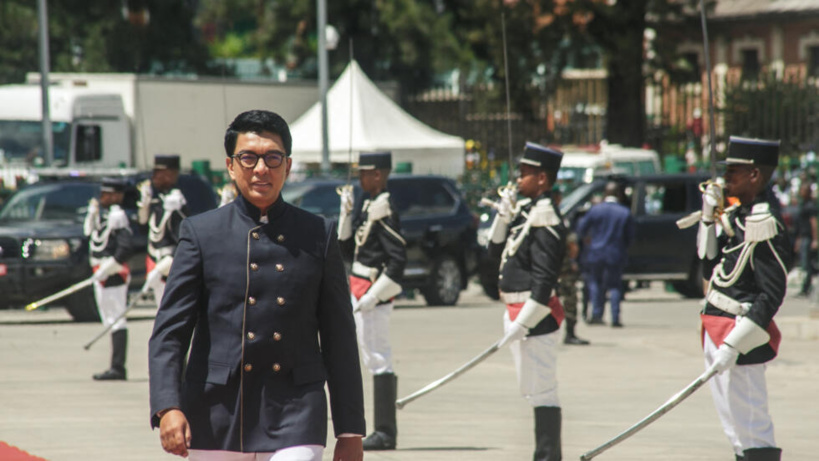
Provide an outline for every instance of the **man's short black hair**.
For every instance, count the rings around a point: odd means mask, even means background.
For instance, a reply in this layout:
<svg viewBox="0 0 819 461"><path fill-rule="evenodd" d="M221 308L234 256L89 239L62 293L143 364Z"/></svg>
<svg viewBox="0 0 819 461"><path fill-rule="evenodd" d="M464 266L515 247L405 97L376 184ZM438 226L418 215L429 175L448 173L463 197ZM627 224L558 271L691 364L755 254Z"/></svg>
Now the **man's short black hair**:
<svg viewBox="0 0 819 461"><path fill-rule="evenodd" d="M284 145L286 155L289 157L291 153L292 143L292 139L287 122L279 115L273 112L264 110L251 110L239 114L231 123L227 129L225 135L224 143L226 155L230 157L234 153L238 136L241 133L253 132L254 133L261 133L265 131L277 134L281 137Z"/></svg>

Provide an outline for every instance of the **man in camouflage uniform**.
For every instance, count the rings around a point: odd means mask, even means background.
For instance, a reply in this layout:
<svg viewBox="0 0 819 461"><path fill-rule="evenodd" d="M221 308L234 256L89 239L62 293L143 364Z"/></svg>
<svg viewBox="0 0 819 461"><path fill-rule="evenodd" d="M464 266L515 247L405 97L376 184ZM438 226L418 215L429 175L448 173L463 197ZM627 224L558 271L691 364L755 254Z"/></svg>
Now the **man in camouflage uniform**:
<svg viewBox="0 0 819 461"><path fill-rule="evenodd" d="M576 233L569 231L566 240L566 256L563 260L558 282L557 293L559 298L563 304L566 323L566 330L563 344L572 345L588 345L589 341L578 338L575 334L575 327L577 323L577 307L578 303L577 288L577 283L580 279L580 271L577 259L579 252L578 239ZM552 190L552 199L555 206L559 208L563 195L559 187L555 186ZM570 224L564 218L564 225L570 230Z"/></svg>

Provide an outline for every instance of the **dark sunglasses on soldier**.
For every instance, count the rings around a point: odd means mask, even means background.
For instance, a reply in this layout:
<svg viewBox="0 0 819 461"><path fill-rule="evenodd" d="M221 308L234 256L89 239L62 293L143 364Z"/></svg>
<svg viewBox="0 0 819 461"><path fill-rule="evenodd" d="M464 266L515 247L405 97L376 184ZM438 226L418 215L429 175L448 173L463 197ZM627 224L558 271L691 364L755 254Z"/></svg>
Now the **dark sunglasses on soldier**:
<svg viewBox="0 0 819 461"><path fill-rule="evenodd" d="M281 152L273 152L262 155L259 155L245 152L243 153L231 155L231 158L238 160L241 166L250 169L255 168L260 158L263 158L265 165L269 168L276 168L280 166L285 158L285 154Z"/></svg>

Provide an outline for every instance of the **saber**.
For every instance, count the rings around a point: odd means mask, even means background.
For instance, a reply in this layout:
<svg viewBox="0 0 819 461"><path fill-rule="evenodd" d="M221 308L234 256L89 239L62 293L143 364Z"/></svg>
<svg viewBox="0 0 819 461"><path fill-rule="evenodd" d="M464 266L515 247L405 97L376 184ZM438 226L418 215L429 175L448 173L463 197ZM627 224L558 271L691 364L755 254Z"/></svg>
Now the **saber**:
<svg viewBox="0 0 819 461"><path fill-rule="evenodd" d="M86 279L58 292L37 301L31 303L25 306L25 311L32 311L52 302L74 293L90 285L94 282L93 276Z"/></svg>
<svg viewBox="0 0 819 461"><path fill-rule="evenodd" d="M143 299L144 295L152 288L147 288L143 287L138 294L133 297L124 311L112 322L107 326L96 336L86 344L83 346L85 350L89 350L91 346L108 333L112 329L114 325L127 315L129 311L134 308L139 300Z"/></svg>
<svg viewBox="0 0 819 461"><path fill-rule="evenodd" d="M580 461L588 461L617 444L628 438L644 428L668 412L692 394L717 373L716 367L712 366L685 388L673 396L665 403L640 421L612 439L600 446L592 450L587 452L580 457Z"/></svg>
<svg viewBox="0 0 819 461"><path fill-rule="evenodd" d="M716 179L716 141L714 105L712 82L712 73L709 50L709 41L704 0L699 1L701 13L701 25L703 36L704 56L706 68L708 86L709 102L709 127L710 131L709 135L710 141L710 171L712 181Z"/></svg>
<svg viewBox="0 0 819 461"><path fill-rule="evenodd" d="M453 380L490 356L498 350L500 341L499 341L459 368L443 377L429 384L423 388L395 402L397 408L402 410L405 405Z"/></svg>

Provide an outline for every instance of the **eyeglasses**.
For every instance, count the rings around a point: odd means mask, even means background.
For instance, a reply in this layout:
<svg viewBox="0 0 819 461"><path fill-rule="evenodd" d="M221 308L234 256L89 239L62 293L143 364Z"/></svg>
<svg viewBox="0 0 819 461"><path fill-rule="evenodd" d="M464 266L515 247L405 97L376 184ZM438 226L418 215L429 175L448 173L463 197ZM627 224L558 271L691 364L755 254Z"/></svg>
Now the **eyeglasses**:
<svg viewBox="0 0 819 461"><path fill-rule="evenodd" d="M267 167L272 169L280 166L285 158L285 154L280 152L274 152L272 153L268 153L264 155L259 155L251 153L244 153L232 155L230 158L237 159L244 168L252 169L256 167L260 158L264 158L264 163Z"/></svg>

